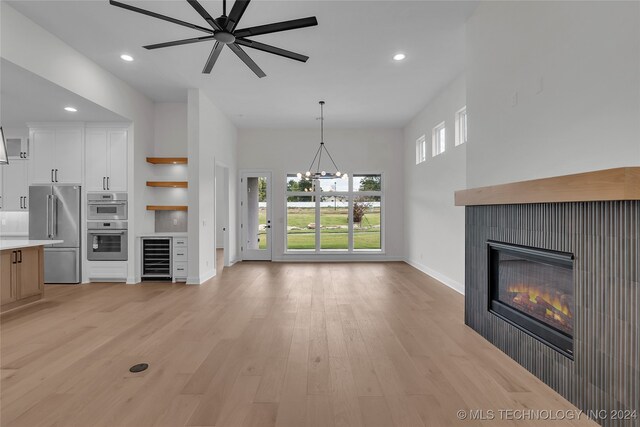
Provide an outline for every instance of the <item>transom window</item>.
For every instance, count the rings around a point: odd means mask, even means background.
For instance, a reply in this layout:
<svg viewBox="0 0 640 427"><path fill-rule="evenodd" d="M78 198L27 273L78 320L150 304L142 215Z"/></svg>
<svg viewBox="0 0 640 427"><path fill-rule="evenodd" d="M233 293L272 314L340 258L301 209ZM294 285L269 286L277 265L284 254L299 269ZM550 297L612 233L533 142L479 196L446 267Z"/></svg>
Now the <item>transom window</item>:
<svg viewBox="0 0 640 427"><path fill-rule="evenodd" d="M446 146L446 134L445 121L433 128L432 141L433 148L432 149L432 156L436 156L440 154L445 152Z"/></svg>
<svg viewBox="0 0 640 427"><path fill-rule="evenodd" d="M286 249L290 252L327 252L331 251L348 252L381 252L383 248L383 235L382 230L383 220L382 205L383 201L382 174L349 174L349 179L333 179L311 180L299 178L294 174L287 174L286 184Z"/></svg>
<svg viewBox="0 0 640 427"><path fill-rule="evenodd" d="M426 137L427 136L423 135L417 139L416 142L416 164L419 164L425 161L426 161Z"/></svg>
<svg viewBox="0 0 640 427"><path fill-rule="evenodd" d="M455 145L457 146L467 142L467 117L466 106L456 112L455 121Z"/></svg>

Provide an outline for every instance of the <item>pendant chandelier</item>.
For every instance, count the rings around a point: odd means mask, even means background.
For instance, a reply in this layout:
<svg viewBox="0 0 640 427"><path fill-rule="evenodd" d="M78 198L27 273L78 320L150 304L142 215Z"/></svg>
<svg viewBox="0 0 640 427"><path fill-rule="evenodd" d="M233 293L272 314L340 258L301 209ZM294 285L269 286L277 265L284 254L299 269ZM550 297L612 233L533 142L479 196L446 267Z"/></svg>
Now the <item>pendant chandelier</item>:
<svg viewBox="0 0 640 427"><path fill-rule="evenodd" d="M301 172L297 173L297 178L304 180L327 179L333 179L338 178L347 179L349 174L340 172L340 171L324 143L324 131L323 127L324 121L323 109L325 102L320 100L321 115L320 119L321 123L321 132L320 145L307 171L303 173ZM334 172L329 172L325 170L321 170L321 163L323 151L327 155L336 171Z"/></svg>

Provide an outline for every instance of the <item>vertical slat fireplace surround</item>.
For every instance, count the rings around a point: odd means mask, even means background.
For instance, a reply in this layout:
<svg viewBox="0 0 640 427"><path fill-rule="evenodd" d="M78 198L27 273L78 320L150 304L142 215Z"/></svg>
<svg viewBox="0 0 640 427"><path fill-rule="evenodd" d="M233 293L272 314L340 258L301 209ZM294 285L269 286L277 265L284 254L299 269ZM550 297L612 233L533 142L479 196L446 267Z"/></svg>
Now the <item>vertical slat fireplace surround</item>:
<svg viewBox="0 0 640 427"><path fill-rule="evenodd" d="M456 192L456 204L466 206L465 323L583 411L640 410L640 168L634 167L595 172ZM575 299L573 360L489 311L488 262L488 240L548 250L572 253L574 257L574 291ZM615 420L609 417L595 420L604 426L640 426L640 419ZM569 201L563 201L554 190L557 184L561 193L570 194ZM568 181L575 191L565 192ZM507 192L513 194L514 202L510 204ZM545 191L550 201L545 203Z"/></svg>

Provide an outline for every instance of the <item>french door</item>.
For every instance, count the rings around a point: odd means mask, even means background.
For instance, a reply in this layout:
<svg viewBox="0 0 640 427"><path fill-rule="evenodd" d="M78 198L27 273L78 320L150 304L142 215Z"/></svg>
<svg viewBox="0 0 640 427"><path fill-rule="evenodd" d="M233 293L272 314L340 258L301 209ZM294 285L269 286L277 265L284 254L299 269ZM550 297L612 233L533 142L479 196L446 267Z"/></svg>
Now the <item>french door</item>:
<svg viewBox="0 0 640 427"><path fill-rule="evenodd" d="M271 172L243 172L241 176L241 207L242 215L241 226L242 234L241 251L243 260L272 260L271 185Z"/></svg>

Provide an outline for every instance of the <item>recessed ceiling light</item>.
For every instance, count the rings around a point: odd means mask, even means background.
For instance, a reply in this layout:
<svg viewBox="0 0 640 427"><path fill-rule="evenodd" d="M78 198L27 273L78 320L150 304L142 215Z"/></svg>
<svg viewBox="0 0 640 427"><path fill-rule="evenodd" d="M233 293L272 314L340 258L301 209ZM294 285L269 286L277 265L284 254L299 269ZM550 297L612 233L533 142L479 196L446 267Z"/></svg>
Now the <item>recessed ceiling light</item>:
<svg viewBox="0 0 640 427"><path fill-rule="evenodd" d="M398 53L394 55L393 58L396 61L401 61L405 59L406 57L406 55L402 53Z"/></svg>
<svg viewBox="0 0 640 427"><path fill-rule="evenodd" d="M77 112L77 109L73 107L69 106L68 106L64 108L66 111L71 112Z"/></svg>
<svg viewBox="0 0 640 427"><path fill-rule="evenodd" d="M134 59L131 55L125 54L123 54L119 57L123 60L129 62L133 61Z"/></svg>

